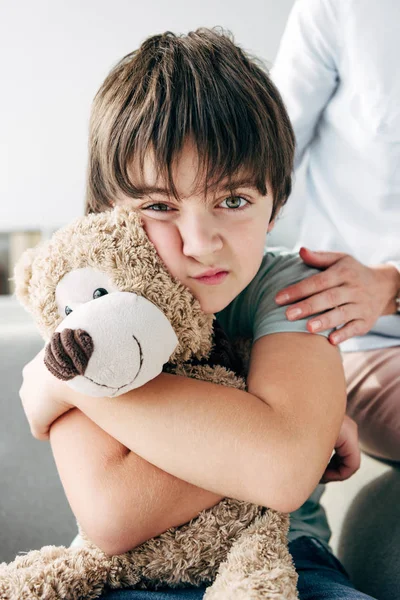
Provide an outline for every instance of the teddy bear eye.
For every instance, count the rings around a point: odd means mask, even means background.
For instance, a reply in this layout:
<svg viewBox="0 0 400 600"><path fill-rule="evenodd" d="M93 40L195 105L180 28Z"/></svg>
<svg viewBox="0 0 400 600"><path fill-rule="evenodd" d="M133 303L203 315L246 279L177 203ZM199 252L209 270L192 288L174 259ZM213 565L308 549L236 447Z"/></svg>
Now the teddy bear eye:
<svg viewBox="0 0 400 600"><path fill-rule="evenodd" d="M71 308L68 306L66 306L65 309L65 313L67 316L71 313L73 312Z"/></svg>
<svg viewBox="0 0 400 600"><path fill-rule="evenodd" d="M108 294L108 291L104 288L99 288L95 290L93 294L93 299L96 299L100 297Z"/></svg>

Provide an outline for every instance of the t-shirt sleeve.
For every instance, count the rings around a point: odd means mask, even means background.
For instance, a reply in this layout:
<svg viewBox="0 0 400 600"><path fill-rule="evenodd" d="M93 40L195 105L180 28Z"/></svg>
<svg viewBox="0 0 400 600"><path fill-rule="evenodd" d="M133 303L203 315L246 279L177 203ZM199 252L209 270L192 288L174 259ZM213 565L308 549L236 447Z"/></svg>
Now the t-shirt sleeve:
<svg viewBox="0 0 400 600"><path fill-rule="evenodd" d="M311 333L305 328L309 318L293 321L289 321L286 316L287 306L278 306L274 299L277 293L283 288L298 282L319 271L304 264L300 257L296 254L284 254L279 256L273 255L266 262L266 267L259 272L260 280L254 291L255 295L253 307L254 311L253 328L253 341L271 333L286 332L302 332ZM327 337L331 330L318 334Z"/></svg>
<svg viewBox="0 0 400 600"><path fill-rule="evenodd" d="M258 273L247 287L231 304L224 312L221 322L230 337L253 337L253 342L266 335L283 332L302 332L309 333L306 328L307 318L295 321L289 321L286 316L287 306L278 306L275 302L275 296L281 289L300 281L319 271L306 266L297 253L268 252L264 257ZM330 334L329 330L318 334L326 337Z"/></svg>

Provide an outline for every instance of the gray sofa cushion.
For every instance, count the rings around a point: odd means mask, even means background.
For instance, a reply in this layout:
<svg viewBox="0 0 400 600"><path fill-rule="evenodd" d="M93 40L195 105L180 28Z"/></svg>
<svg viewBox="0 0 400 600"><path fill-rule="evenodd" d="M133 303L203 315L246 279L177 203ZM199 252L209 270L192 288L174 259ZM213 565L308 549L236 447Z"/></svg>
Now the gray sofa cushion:
<svg viewBox="0 0 400 600"><path fill-rule="evenodd" d="M339 541L338 555L345 566L352 580L358 589L379 600L391 600L400 597L400 468L392 468L363 487L354 498L344 520Z"/></svg>
<svg viewBox="0 0 400 600"><path fill-rule="evenodd" d="M67 502L57 473L49 442L39 442L32 437L23 411L18 393L22 380L22 368L43 346L43 341L31 326L17 324L13 327L0 325L0 477L1 484L0 501L0 561L11 561L18 552L36 549L48 544L69 545L76 532L76 522Z"/></svg>

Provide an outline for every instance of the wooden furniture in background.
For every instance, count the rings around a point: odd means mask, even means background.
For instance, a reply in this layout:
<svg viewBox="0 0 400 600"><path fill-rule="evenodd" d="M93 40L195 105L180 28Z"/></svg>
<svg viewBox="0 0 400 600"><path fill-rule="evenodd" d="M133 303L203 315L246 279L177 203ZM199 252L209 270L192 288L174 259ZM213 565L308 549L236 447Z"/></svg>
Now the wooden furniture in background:
<svg viewBox="0 0 400 600"><path fill-rule="evenodd" d="M21 256L23 252L27 249L37 245L42 240L42 234L38 231L34 231L30 232L14 232L9 234L8 272L7 278L13 277L14 267ZM8 281L8 288L3 293L0 289L0 293L14 294L14 286L12 281Z"/></svg>

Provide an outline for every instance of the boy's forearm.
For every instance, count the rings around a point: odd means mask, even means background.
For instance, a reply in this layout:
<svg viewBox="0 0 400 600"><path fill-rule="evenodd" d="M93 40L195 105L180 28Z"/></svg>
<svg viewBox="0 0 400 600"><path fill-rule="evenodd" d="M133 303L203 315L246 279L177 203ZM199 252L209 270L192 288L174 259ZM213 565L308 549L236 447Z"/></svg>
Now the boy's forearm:
<svg viewBox="0 0 400 600"><path fill-rule="evenodd" d="M298 506L293 506L293 481L300 471L301 460L296 449L296 435L287 422L264 402L252 395L238 390L182 377L163 374L141 388L114 399L104 398L94 399L81 395L75 396L75 403L89 418L131 450L153 464L179 478L219 495L237 498L289 512Z"/></svg>
<svg viewBox="0 0 400 600"><path fill-rule="evenodd" d="M109 554L120 554L151 538L159 535L171 527L186 523L204 509L215 505L221 498L210 492L203 490L176 478L155 467L117 442L79 411L74 409L53 424L50 434L52 449L60 476L72 509L81 526L90 539Z"/></svg>
<svg viewBox="0 0 400 600"><path fill-rule="evenodd" d="M124 551L138 545L151 538L156 537L170 528L187 523L194 518L203 510L211 507L221 501L221 496L195 486L171 475L149 463L131 451L122 461L119 468L122 475L129 479L132 475L138 477L134 490L132 484L127 486L133 502L138 502L133 512L128 508L124 527L128 526L133 534L132 538L126 540ZM133 539L133 546L130 544Z"/></svg>
<svg viewBox="0 0 400 600"><path fill-rule="evenodd" d="M69 400L99 426L125 446L149 462L180 479L219 495L244 500L286 512L294 511L307 499L321 478L329 461L345 413L346 393L343 369L339 353L325 338L302 333L284 333L261 337L253 346L247 382L250 393L228 387L179 376L163 374L138 389L116 398L91 398L74 393Z"/></svg>

